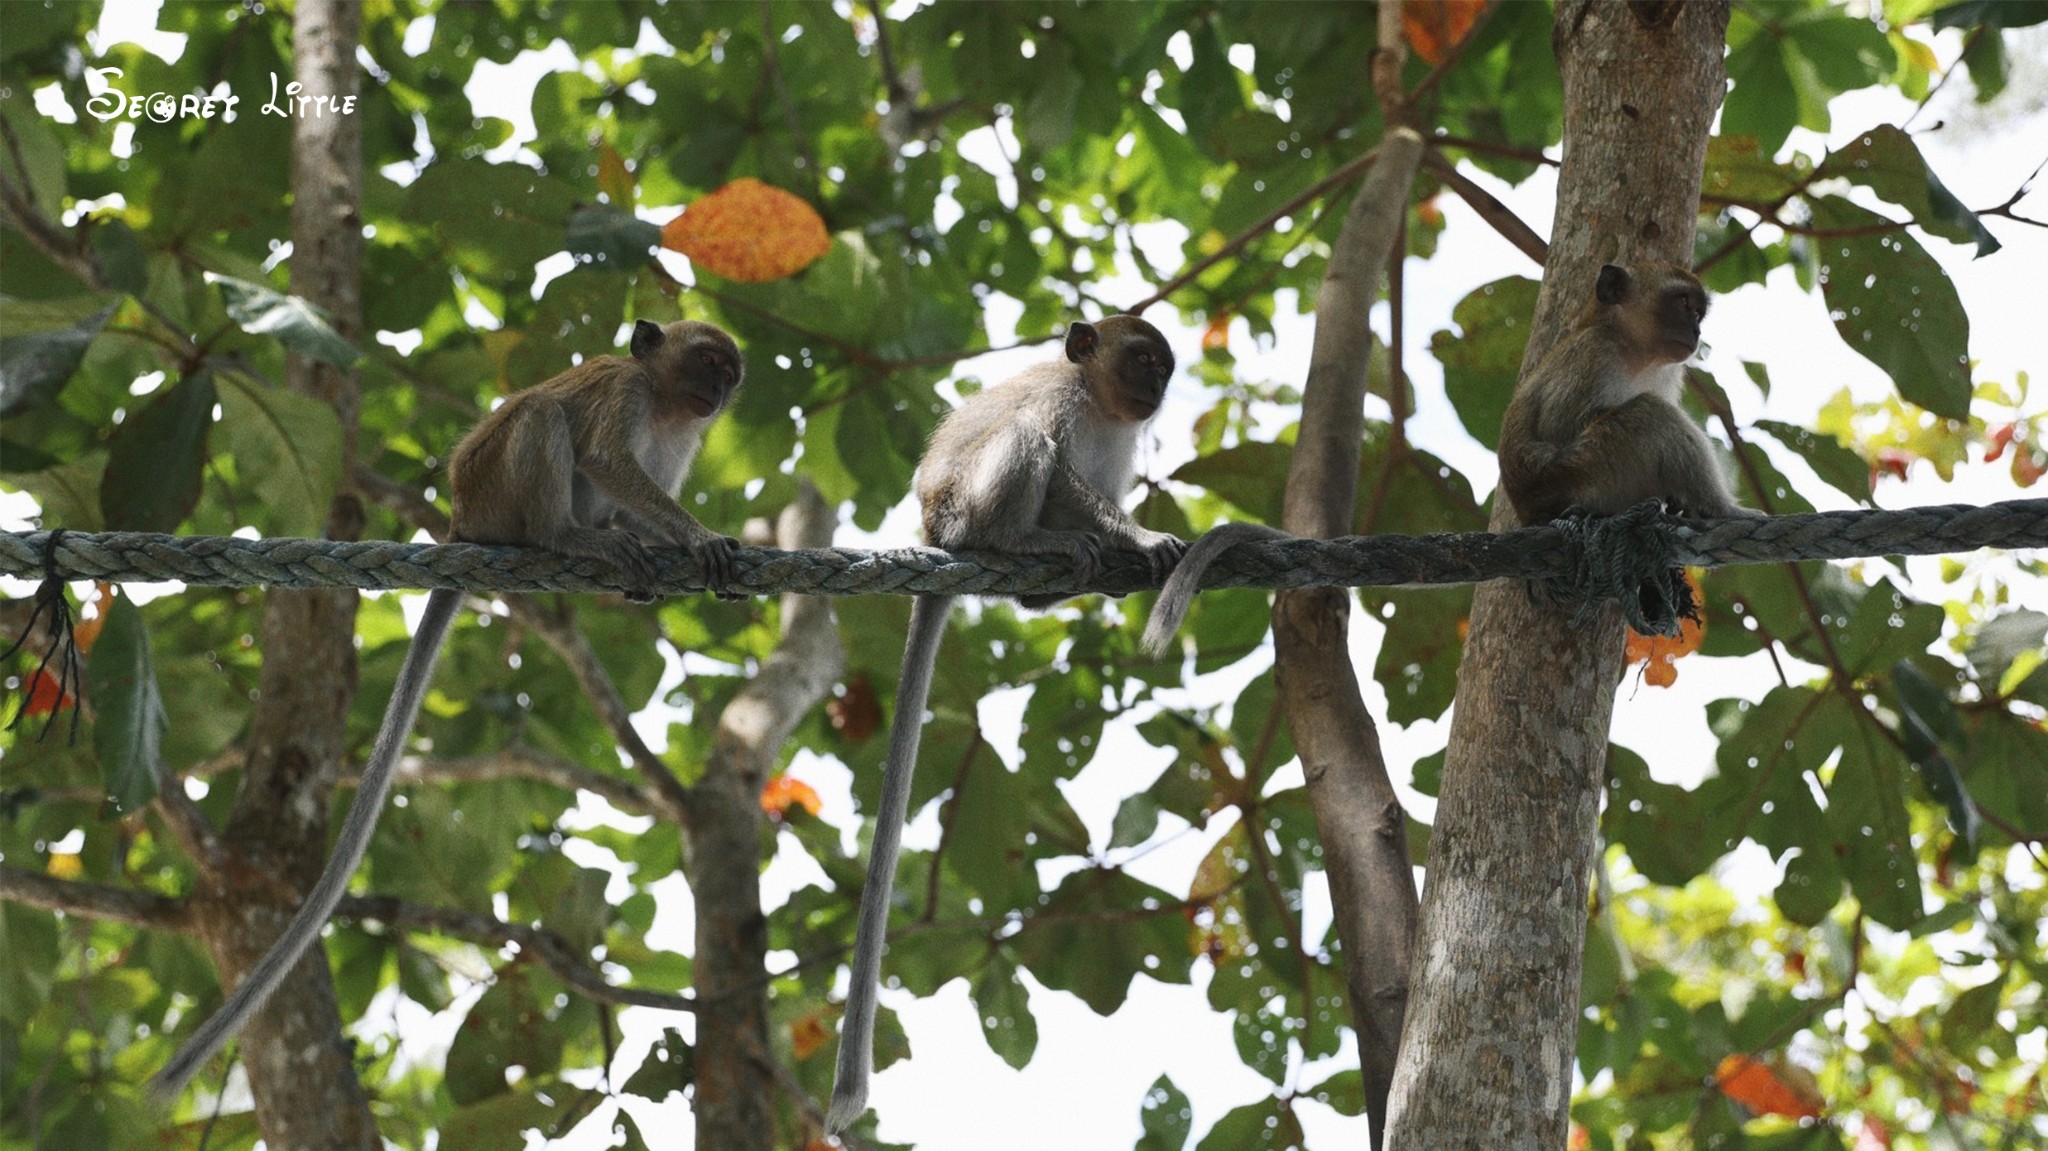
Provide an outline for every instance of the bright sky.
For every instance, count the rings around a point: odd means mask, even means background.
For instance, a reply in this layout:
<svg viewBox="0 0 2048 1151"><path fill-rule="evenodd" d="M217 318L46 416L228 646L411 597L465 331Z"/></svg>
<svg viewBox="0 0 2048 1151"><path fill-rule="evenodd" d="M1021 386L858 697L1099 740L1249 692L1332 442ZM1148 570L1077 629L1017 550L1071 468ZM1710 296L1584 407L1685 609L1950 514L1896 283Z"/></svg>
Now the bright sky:
<svg viewBox="0 0 2048 1151"><path fill-rule="evenodd" d="M1136 981L1126 1007L1105 1020L1071 997L1028 982L1041 1040L1031 1065L1014 1072L986 1047L964 986L956 981L928 1000L885 991L884 1002L900 1014L917 1057L879 1074L872 1092L884 1139L943 1149L1126 1148L1138 1137L1138 1102L1162 1070L1192 1099L1198 1135L1228 1110L1261 1097L1272 1088L1236 1059L1227 1016L1210 1011L1203 996L1208 970L1198 965L1193 988ZM1891 394L1890 381L1836 336L1820 297L1801 292L1784 269L1767 283L1718 298L1706 325L1710 369L1728 384L1740 418L1810 423L1821 403L1845 386L1864 401ZM1448 220L1437 258L1408 266L1407 368L1419 401L1409 436L1484 486L1493 483L1494 459L1457 424L1426 342L1466 292L1501 275L1539 272L1452 196L1439 198ZM2015 56L2008 118L1994 121L1967 104L1968 81L1958 77L1916 121L1920 147L1951 190L1973 207L2002 203L2048 152L2048 38L2035 34ZM1986 260L1936 238L1920 237L1955 280L1971 320L1976 378L2009 381L2020 371L2037 376L2033 412L2048 406L2039 331L2040 269L2048 266L2048 232L1991 220L2005 250ZM1715 697L1760 697L1777 679L1768 658L1683 661L1675 689L1624 684L1614 738L1646 755L1659 779L1693 783L1710 767L1713 745L1701 706ZM1168 760L1121 724L1106 733L1098 759L1065 789L1101 846L1118 802L1148 782ZM518 133L495 156L510 156L535 133L527 103L539 74L574 62L562 46L503 65L480 64L468 91L476 112L513 121ZM1883 506L1990 501L2019 496L2003 466L1971 462L1944 484L1923 465L1878 493ZM1241 319L1230 333L1245 378L1303 381L1313 321L1282 309L1277 341L1254 345ZM1837 101L1828 138L1796 130L1790 146L1813 156L1876 124L1902 122L1912 106L1894 93L1872 92ZM397 1028L414 1058L439 1059L473 995L437 1017L388 996L371 1015L373 1028ZM1141 471L1162 478L1191 455L1189 428L1209 399L1192 383L1181 386L1159 418ZM1410 763L1443 747L1449 718L1382 730L1387 760L1413 813L1427 820L1434 804L1404 788ZM1220 822L1145 854L1130 870L1169 890L1186 890L1197 862L1226 827ZM154 26L153 0L109 0L97 42L132 38L173 59L184 38L136 31ZM821 790L828 820L852 825L849 775L837 762L804 754L792 771ZM690 896L679 876L657 886L661 906L650 943L687 949L691 944ZM1546 173L1515 189L1472 173L1541 234L1550 232L1553 183ZM764 880L770 907L823 875L788 839ZM1312 1147L1362 1146L1365 1125L1309 1103L1300 1107ZM992 745L1014 765L1023 692L989 698L982 711ZM693 1030L688 1018L635 1009L623 1013L625 1067L631 1067L665 1026ZM1225 701L1270 662L1270 650L1196 684L1185 698L1203 704ZM642 1128L668 1145L693 1126L682 1100L629 1106ZM907 500L873 536L843 530L840 544L901 546L916 539L915 510ZM1724 871L1729 883L1755 896L1776 884L1776 869L1753 850ZM1822 508L1847 505L1788 453L1764 441L1774 460ZM1033 350L964 362L960 372L994 382L1044 353ZM1152 312L1185 363L1199 357L1199 336L1163 308ZM610 1109L602 1109L559 1147L606 1147ZM1371 667L1381 628L1354 612L1353 649L1360 666ZM1004 166L989 129L961 140L961 151L994 170ZM1938 601L1945 595L1932 559L1909 563L1915 594ZM1768 364L1775 388L1761 403L1738 369L1747 359ZM23 528L33 506L17 495L0 500L0 527ZM1351 1052L1295 1075L1303 1088L1356 1063ZM1329 923L1327 891L1315 890L1307 913L1310 939ZM936 814L928 811L907 836L912 847L936 842ZM661 740L670 715L653 708L640 719L650 740ZM992 338L999 344L1018 313L992 304ZM1178 228L1160 224L1139 242L1178 247ZM1140 297L1146 287L1128 278L1103 293L1110 299ZM2048 590L2033 580L2016 588L2016 599L2048 603ZM2011 563L1991 555L1972 560L1973 569L2011 574ZM1943 61L1954 58L1961 38L1948 32L1936 39ZM1368 706L1384 716L1385 698L1368 678ZM1281 772L1277 787L1300 783L1298 765ZM585 815L603 819L602 804L585 802ZM2048 215L2039 195L2026 207L2036 216ZM28 585L8 580L7 594L24 594Z"/></svg>

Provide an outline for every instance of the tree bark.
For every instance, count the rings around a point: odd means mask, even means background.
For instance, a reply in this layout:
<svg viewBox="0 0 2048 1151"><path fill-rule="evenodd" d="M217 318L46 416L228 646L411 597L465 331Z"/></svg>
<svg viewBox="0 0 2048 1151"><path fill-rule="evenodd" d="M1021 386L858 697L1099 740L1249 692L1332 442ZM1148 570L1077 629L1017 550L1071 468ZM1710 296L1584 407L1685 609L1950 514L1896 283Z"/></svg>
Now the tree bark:
<svg viewBox="0 0 2048 1151"><path fill-rule="evenodd" d="M1612 605L1575 627L1569 614L1532 599L1519 582L1495 581L1476 592L1428 866L1410 1005L1392 1097L1389 1146L1404 1151L1444 1148L1561 1146L1566 1138L1578 1015L1579 973L1599 797L1615 690L1622 668L1622 628ZM1708 132L1725 84L1721 59L1729 10L1727 0L1618 4L1576 0L1558 5L1555 36L1565 95L1565 152L1545 279L1523 365L1524 374L1561 337L1605 260L1659 259L1689 265ZM1495 496L1495 529L1513 525L1507 501Z"/></svg>
<svg viewBox="0 0 2048 1151"><path fill-rule="evenodd" d="M229 866L203 874L193 897L193 913L219 970L232 982L253 966L285 926L325 865L331 794L344 759L347 715L358 677L353 635L358 595L351 589L270 592L264 602L261 643L265 658L252 719L245 776L223 836ZM239 1036L260 1130L272 1148L372 1149L381 1146L340 1020L325 952L316 948L302 960ZM324 309L344 339L361 334L361 152L358 117L331 114L294 119L291 290ZM294 13L294 69L309 94L342 97L357 93L361 0L300 0ZM289 386L329 403L342 418L346 459L352 457L358 404L355 377L302 356L286 361ZM330 506L327 535L354 539L363 517L355 496L342 494Z"/></svg>
<svg viewBox="0 0 2048 1151"><path fill-rule="evenodd" d="M1273 611L1277 690L1303 767L1330 888L1351 1013L1358 1040L1370 1136L1375 1147L1383 1143L1386 1109L1406 1007L1417 907L1403 810L1389 778L1374 722L1363 699L1348 647L1351 594L1337 587L1279 591ZM1383 134L1374 164L1360 185L1339 231L1317 299L1315 332L1300 424L1285 493L1283 526L1294 535L1327 539L1352 533L1361 458L1366 382L1372 344L1368 317L1400 235L1424 142L1414 130L1396 125ZM1372 68L1390 124L1401 119L1399 22L1393 5L1380 4L1380 50Z"/></svg>
<svg viewBox="0 0 2048 1151"><path fill-rule="evenodd" d="M777 1080L768 1039L766 933L759 882L762 859L761 791L792 728L825 696L839 677L844 657L829 597L786 595L781 598L783 637L776 649L721 713L716 741L701 780L691 788L685 815L687 870L696 909L696 951L692 970L697 1005L694 1104L697 1146L732 1151L770 1151L777 1143L772 1102ZM834 528L834 512L806 482L778 525L778 547L829 548Z"/></svg>

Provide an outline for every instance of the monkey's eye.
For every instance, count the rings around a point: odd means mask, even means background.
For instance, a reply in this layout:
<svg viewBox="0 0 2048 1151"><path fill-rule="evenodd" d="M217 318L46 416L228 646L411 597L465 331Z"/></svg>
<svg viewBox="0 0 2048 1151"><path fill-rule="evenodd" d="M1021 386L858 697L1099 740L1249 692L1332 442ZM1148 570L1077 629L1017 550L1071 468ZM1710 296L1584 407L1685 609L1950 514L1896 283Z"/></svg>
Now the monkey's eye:
<svg viewBox="0 0 2048 1151"><path fill-rule="evenodd" d="M717 360L714 354L708 351L699 351L698 356L701 363L706 366L716 366Z"/></svg>

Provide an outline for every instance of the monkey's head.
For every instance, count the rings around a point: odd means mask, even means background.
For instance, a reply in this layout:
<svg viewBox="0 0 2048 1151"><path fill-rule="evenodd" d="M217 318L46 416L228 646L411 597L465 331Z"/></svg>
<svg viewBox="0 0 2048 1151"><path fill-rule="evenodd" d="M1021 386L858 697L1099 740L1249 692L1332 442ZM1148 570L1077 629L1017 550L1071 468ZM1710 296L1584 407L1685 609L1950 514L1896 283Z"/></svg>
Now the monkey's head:
<svg viewBox="0 0 2048 1151"><path fill-rule="evenodd" d="M1609 264L1602 267L1596 285L1596 303L1616 327L1626 346L1644 358L1661 363L1681 363L1696 353L1700 340L1700 323L1709 305L1704 288L1693 274L1672 264L1644 263L1630 268Z"/></svg>
<svg viewBox="0 0 2048 1151"><path fill-rule="evenodd" d="M631 356L649 371L657 390L677 397L699 418L709 418L723 408L744 377L744 361L734 340L717 325L695 321L679 321L660 326L644 319L636 322L630 341Z"/></svg>
<svg viewBox="0 0 2048 1151"><path fill-rule="evenodd" d="M1174 356L1162 335L1151 324L1134 316L1114 315L1093 324L1077 321L1070 325L1064 341L1068 361L1080 366L1087 386L1099 405L1114 418L1133 423L1149 420L1162 404L1166 386L1175 368Z"/></svg>

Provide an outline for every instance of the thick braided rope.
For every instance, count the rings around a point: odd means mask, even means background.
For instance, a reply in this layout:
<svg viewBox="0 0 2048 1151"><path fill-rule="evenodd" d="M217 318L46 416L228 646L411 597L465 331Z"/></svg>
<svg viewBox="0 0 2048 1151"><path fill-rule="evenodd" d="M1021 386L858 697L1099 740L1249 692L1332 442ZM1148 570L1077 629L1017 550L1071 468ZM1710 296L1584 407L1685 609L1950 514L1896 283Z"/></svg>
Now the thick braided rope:
<svg viewBox="0 0 2048 1151"><path fill-rule="evenodd" d="M1506 532L1249 542L1225 554L1206 576L1203 587L1264 587L1442 585L1511 578L1568 583L1594 599L1634 594L1634 572L1680 564L1705 566L1880 555L1931 554L1990 548L2048 548L2048 500L2017 500L1980 507L1963 505L1692 522L1667 517L1613 516L1626 541L1602 545L1607 520L1588 520ZM66 531L53 549L56 573L67 580L178 581L200 586L391 589L452 588L475 592L612 592L622 587L603 563L527 548L279 538L269 540ZM839 548L799 551L741 547L730 592L749 594L940 594L983 595L1127 593L1155 586L1140 557L1107 553L1099 577L1083 586L1060 559L917 548L870 551ZM46 532L0 533L0 576L44 577ZM681 549L656 548L660 595L702 591L702 573Z"/></svg>

